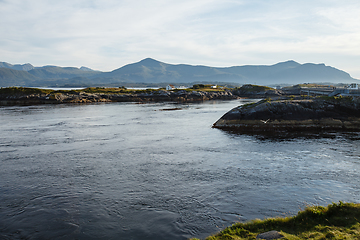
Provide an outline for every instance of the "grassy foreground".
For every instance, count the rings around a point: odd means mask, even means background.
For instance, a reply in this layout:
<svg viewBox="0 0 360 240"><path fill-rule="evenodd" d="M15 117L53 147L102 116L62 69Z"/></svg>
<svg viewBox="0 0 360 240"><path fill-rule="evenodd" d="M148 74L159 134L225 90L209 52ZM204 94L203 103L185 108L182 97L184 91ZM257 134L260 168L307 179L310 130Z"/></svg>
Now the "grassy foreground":
<svg viewBox="0 0 360 240"><path fill-rule="evenodd" d="M263 220L256 220L246 223L239 223L227 228L215 235L205 238L208 240L255 239L258 234L274 230L278 231L285 236L283 239L351 239L360 239L360 204L350 203L344 203L340 201L339 203L333 203L326 207L316 206L307 207L304 211L300 211L296 216L281 218L271 218Z"/></svg>

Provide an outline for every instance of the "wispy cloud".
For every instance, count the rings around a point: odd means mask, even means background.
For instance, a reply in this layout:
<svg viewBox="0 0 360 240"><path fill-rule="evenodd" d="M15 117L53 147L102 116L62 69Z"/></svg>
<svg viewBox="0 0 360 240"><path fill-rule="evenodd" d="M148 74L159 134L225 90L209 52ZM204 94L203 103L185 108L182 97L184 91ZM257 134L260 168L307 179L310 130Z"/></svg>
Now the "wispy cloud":
<svg viewBox="0 0 360 240"><path fill-rule="evenodd" d="M102 70L111 70L128 63L138 61L146 57L152 57L165 62L199 64L222 66L249 64L270 64L291 59L301 62L324 62L347 71L355 77L360 78L360 35L360 2L353 0L340 1L306 0L302 1L274 0L185 0L181 1L169 0L118 0L66 0L60 1L40 0L36 1L20 0L2 0L0 4L0 51L1 61L16 63L30 62L36 65L51 64L66 66L79 66L83 65Z"/></svg>

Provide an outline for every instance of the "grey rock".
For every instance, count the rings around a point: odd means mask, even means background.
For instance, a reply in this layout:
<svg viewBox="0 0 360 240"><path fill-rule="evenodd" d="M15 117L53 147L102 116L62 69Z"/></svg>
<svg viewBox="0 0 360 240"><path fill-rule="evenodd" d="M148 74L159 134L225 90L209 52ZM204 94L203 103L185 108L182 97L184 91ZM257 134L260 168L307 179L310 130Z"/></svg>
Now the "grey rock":
<svg viewBox="0 0 360 240"><path fill-rule="evenodd" d="M284 236L278 232L274 230L272 231L271 231L259 234L260 235L257 235L256 239L266 239L264 240L279 239L284 238Z"/></svg>

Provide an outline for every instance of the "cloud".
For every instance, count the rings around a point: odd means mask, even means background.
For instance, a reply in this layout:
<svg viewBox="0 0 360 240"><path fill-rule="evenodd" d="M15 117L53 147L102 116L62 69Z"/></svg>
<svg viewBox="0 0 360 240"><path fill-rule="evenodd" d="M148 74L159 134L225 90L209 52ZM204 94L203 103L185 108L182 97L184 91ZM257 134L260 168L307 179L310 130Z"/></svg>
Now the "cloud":
<svg viewBox="0 0 360 240"><path fill-rule="evenodd" d="M119 1L107 0L69 0L57 1L41 0L35 1L14 0L10 1L0 1L0 47L1 61L9 61L13 63L30 62L37 64L71 65L78 66L84 65L101 70L112 70L130 62L138 61L148 56L172 63L184 63L222 66L246 64L270 64L291 59L299 58L307 62L316 61L322 53L328 57L322 60L330 65L342 63L336 56L349 56L353 59L360 54L360 18L358 14L360 7L359 1L349 0L342 2L331 0L308 0L292 2L285 0L222 0L185 0L181 1L169 0L123 0Z"/></svg>

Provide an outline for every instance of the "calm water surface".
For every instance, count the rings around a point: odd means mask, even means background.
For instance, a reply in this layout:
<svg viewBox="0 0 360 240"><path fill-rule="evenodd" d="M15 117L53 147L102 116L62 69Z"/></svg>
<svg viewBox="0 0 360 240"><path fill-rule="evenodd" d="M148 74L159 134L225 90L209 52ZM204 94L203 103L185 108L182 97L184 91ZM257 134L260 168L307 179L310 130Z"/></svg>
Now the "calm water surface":
<svg viewBox="0 0 360 240"><path fill-rule="evenodd" d="M236 134L210 128L212 124L231 108L246 103L246 100L237 100L184 105L119 103L84 105L55 105L0 107L0 239L184 239L192 237L203 238L238 221L242 222L257 218L292 215L309 204L326 205L334 201L360 202L360 136L356 134L331 134L327 136L298 137L284 139ZM177 106L183 109L175 111L163 111Z"/></svg>

